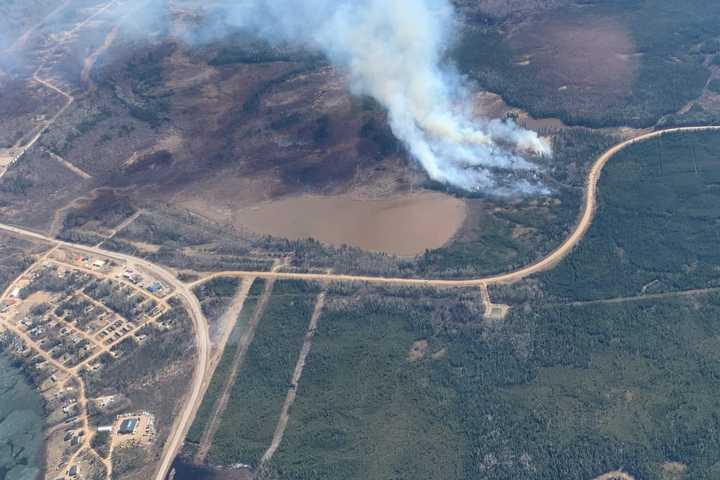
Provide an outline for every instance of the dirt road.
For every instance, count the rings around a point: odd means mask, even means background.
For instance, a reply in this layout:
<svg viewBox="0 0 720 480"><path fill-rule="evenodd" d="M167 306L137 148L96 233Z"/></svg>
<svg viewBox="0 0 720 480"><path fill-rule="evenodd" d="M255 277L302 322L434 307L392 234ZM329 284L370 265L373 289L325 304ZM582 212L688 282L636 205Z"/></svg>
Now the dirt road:
<svg viewBox="0 0 720 480"><path fill-rule="evenodd" d="M720 126L702 126L672 128L648 133L623 142L611 148L597 159L589 172L586 184L585 201L576 226L564 242L555 250L539 261L516 271L498 275L466 280L411 279L348 275L269 272L219 272L206 277L202 281L219 276L239 275L270 279L292 279L324 282L343 281L409 286L453 287L468 287L492 284L517 282L531 275L550 269L567 256L582 239L592 223L596 208L597 187L604 165L616 154L631 145L670 133L683 132L720 131ZM157 480L164 479L181 445L202 399L203 387L208 367L209 341L208 326L197 299L185 284L177 280L172 273L147 261L128 255L109 251L99 248L59 241L39 233L10 225L0 223L0 230L56 245L64 246L92 254L102 255L147 269L168 284L172 285L190 312L197 338L198 364L194 372L192 385L185 408L176 420L164 451L161 463L156 476Z"/></svg>
<svg viewBox="0 0 720 480"><path fill-rule="evenodd" d="M331 281L375 283L401 286L460 287L469 287L496 284L511 284L537 273L551 269L567 256L582 239L587 232L595 215L597 200L597 187L603 168L612 157L629 146L670 133L709 131L720 131L720 126L701 126L697 127L681 127L659 130L638 136L620 143L609 149L596 160L587 176L583 207L578 220L572 232L561 245L541 260L515 271L497 275L464 280L424 279L415 279L316 273L252 272L239 271L216 273L202 279L198 283L220 276L234 275L281 279L327 282Z"/></svg>
<svg viewBox="0 0 720 480"><path fill-rule="evenodd" d="M196 336L197 354L197 364L193 374L192 384L184 408L174 423L163 453L161 462L158 468L156 476L156 480L164 480L183 442L190 425L201 402L204 391L203 386L208 368L209 350L210 345L207 321L203 313L198 300L185 284L181 282L170 272L145 260L128 255L109 251L94 247L60 241L46 236L42 234L0 223L0 229L15 234L55 245L67 247L82 252L94 255L101 255L119 261L126 262L130 266L134 266L149 271L168 285L174 287L176 294L182 301L190 314Z"/></svg>
<svg viewBox="0 0 720 480"><path fill-rule="evenodd" d="M252 343L259 322L263 315L273 290L274 280L270 280L266 284L263 292L257 304L250 320L245 330L238 343L232 365L225 381L221 392L213 408L213 410L201 437L199 446L196 454L194 458L194 463L199 464L203 463L212 445L212 441L220 425L220 421L229 401L230 395L238 373L243 364L251 343Z"/></svg>
<svg viewBox="0 0 720 480"><path fill-rule="evenodd" d="M292 377L289 389L278 420L270 446L263 455L261 459L261 465L267 465L279 447L284 435L289 419L289 413L295 400L297 394L297 390L312 344L312 342L325 302L326 291L322 291L318 296L316 302L304 340Z"/></svg>

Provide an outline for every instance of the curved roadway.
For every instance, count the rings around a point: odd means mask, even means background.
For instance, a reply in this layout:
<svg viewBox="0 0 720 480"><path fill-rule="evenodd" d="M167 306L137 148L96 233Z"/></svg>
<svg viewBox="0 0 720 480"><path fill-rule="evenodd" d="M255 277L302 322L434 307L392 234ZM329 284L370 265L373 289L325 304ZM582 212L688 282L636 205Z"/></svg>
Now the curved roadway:
<svg viewBox="0 0 720 480"><path fill-rule="evenodd" d="M583 207L574 229L561 245L542 259L523 268L507 273L464 280L422 279L348 275L340 274L234 271L215 273L203 278L195 283L202 283L217 276L244 275L265 278L290 279L312 281L350 281L407 286L464 287L479 286L493 284L507 284L514 283L532 275L552 268L565 258L582 239L589 229L595 214L597 202L597 186L604 166L614 155L631 145L667 134L681 132L720 131L720 126L698 126L670 128L651 132L624 141L614 146L605 152L596 160L587 176Z"/></svg>
<svg viewBox="0 0 720 480"><path fill-rule="evenodd" d="M209 357L209 338L207 321L202 312L199 301L186 285L180 281L169 271L143 259L94 247L60 241L35 232L4 224L0 224L0 229L12 233L37 240L71 248L86 253L103 256L135 265L152 273L169 285L173 286L177 295L181 298L191 317L196 337L198 362L194 371L191 389L187 398L187 402L179 417L175 421L170 435L164 448L162 460L156 475L156 480L164 480L181 446L203 396Z"/></svg>
<svg viewBox="0 0 720 480"><path fill-rule="evenodd" d="M596 160L587 177L584 205L575 228L560 246L541 260L515 271L497 275L466 280L414 279L327 274L239 271L219 272L203 278L200 283L216 276L241 275L262 278L291 279L313 281L344 281L413 286L463 287L516 282L536 273L550 269L566 257L582 239L590 227L596 210L598 181L605 165L614 155L631 145L669 133L682 132L720 131L720 126L701 126L697 127L681 127L659 130L638 136L620 143L609 149ZM102 255L137 265L153 273L173 287L188 309L195 328L199 362L193 374L193 382L186 406L176 421L172 432L166 444L161 462L156 475L156 480L164 480L181 445L202 398L208 366L209 345L208 326L197 299L187 286L181 282L169 271L145 260L128 255L93 247L60 241L35 232L10 225L0 223L0 230L94 254Z"/></svg>

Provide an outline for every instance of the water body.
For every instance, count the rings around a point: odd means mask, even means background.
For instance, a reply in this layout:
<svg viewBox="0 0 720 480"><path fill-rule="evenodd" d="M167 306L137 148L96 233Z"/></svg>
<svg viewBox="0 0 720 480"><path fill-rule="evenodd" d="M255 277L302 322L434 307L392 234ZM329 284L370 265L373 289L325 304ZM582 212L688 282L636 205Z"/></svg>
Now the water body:
<svg viewBox="0 0 720 480"><path fill-rule="evenodd" d="M311 237L331 245L340 246L346 244L368 250L404 256L412 256L443 246L455 235L464 222L466 215L466 205L463 200L438 192L424 191L416 193L377 199L359 199L350 194L327 196L317 196L305 195L268 202L252 207L234 211L232 223L262 234L267 234L290 239L303 239Z"/></svg>
<svg viewBox="0 0 720 480"><path fill-rule="evenodd" d="M43 432L44 426L44 406L42 397L27 381L22 372L13 366L7 357L0 353L0 480L35 480L40 474L42 467Z"/></svg>
<svg viewBox="0 0 720 480"><path fill-rule="evenodd" d="M179 455L176 459L172 467L168 480L249 480L253 477L248 470L239 468L237 469L219 469L208 466L193 464Z"/></svg>

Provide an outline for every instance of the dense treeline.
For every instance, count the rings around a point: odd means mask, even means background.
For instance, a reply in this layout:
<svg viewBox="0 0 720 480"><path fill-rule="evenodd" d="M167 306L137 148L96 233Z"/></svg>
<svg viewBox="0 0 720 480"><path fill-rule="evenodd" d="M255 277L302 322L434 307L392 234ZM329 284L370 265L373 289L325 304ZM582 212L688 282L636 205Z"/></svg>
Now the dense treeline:
<svg viewBox="0 0 720 480"><path fill-rule="evenodd" d="M720 194L715 187L720 180L720 170L717 164L717 153L720 149L720 136L715 133L670 134L636 145L618 154L606 167L599 185L599 208L595 219L585 239L567 260L543 277L547 292L555 296L578 300L720 286L720 253L716 247L720 236Z"/></svg>
<svg viewBox="0 0 720 480"><path fill-rule="evenodd" d="M714 396L720 365L717 355L720 306L718 295L703 296L701 301L667 300L604 305L536 307L530 310L514 310L504 323L463 325L457 313L437 315L444 299L406 301L371 294L327 304L314 340L283 443L263 478L327 479L342 478L480 478L494 480L586 480L620 467L639 478L660 478L664 462L679 462L688 466L686 478L713 478L720 446L716 433L720 427L720 402ZM426 342L421 358L410 359L409 352L418 340Z"/></svg>
<svg viewBox="0 0 720 480"><path fill-rule="evenodd" d="M256 465L263 453L270 445L277 421L288 390L293 370L299 354L314 305L318 286L302 282L279 281L275 284L272 296L257 328L255 338L249 349L243 366L232 388L229 402L221 420L221 424L214 437L208 458L214 465L230 465L240 463Z"/></svg>
<svg viewBox="0 0 720 480"><path fill-rule="evenodd" d="M655 0L648 2L597 2L575 7L565 7L534 19L531 28L542 33L549 26L562 24L569 30L574 28L590 31L615 23L607 35L629 35L631 43L625 48L634 49L613 54L640 54L633 57L637 62L624 79L619 73L608 85L587 80L585 71L569 71L563 76L554 71L558 65L535 61L544 54L537 43L517 41L518 34L513 27L514 40L506 39L503 32L504 24L487 26L469 25L452 56L462 72L466 72L488 90L499 93L509 104L526 109L535 117L558 117L568 124L597 128L612 126L650 127L664 115L678 111L690 101L700 96L711 72L704 63L715 54L720 27L716 19L720 13L719 5L701 0ZM604 62L607 51L583 53L597 56L597 62ZM561 59L557 61L561 66L564 60L570 65L577 59ZM583 54L571 51L566 54L570 57ZM598 42L602 42L602 32L597 34ZM527 63L518 60L530 57Z"/></svg>

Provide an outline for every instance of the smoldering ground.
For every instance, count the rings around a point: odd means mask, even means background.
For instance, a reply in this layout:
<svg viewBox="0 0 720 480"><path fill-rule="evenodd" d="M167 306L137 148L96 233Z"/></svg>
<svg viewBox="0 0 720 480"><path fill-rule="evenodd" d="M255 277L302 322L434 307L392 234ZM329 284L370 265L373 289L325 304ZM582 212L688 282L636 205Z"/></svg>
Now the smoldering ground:
<svg viewBox="0 0 720 480"><path fill-rule="evenodd" d="M469 88L446 60L446 51L452 44L456 20L454 10L448 0L311 0L239 1L225 0L211 3L207 8L206 21L187 38L191 41L202 41L222 35L226 28L244 29L271 42L293 43L322 51L336 67L349 72L351 92L373 97L387 109L392 131L433 180L464 190L498 194L537 193L546 189L535 179L539 167L522 157L526 155L550 155L549 147L533 132L519 128L513 122L473 118L469 112ZM521 172L514 181L511 172Z"/></svg>
<svg viewBox="0 0 720 480"><path fill-rule="evenodd" d="M394 134L433 180L457 189L498 195L543 193L546 189L539 180L539 167L528 159L538 155L550 155L550 148L533 132L520 128L512 122L479 118L471 114L469 88L447 60L447 51L452 45L457 23L456 14L449 0L275 0L119 0L115 8L106 13L120 17L125 31L140 36L163 30L189 43L198 44L226 39L230 33L242 31L274 44L289 44L321 52L339 69L348 73L351 93L373 97L387 110L389 124ZM192 12L183 28L170 28L178 11Z"/></svg>

